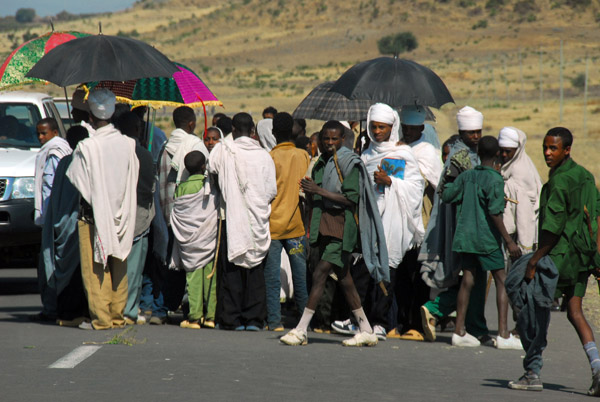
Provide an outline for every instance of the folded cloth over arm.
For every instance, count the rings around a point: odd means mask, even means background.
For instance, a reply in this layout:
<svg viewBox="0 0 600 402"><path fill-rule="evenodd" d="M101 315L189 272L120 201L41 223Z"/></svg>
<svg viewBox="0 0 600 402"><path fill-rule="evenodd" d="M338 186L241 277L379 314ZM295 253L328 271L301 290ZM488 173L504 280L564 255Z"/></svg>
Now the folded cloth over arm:
<svg viewBox="0 0 600 402"><path fill-rule="evenodd" d="M526 353L523 363L525 371L532 370L539 375L542 365L542 353L547 344L547 333L550 320L550 310L554 297L559 275L555 264L549 256L544 256L538 261L534 279L528 283L524 279L527 263L534 254L530 253L519 258L513 265L505 281L506 290L513 307L517 312L517 326L522 343Z"/></svg>

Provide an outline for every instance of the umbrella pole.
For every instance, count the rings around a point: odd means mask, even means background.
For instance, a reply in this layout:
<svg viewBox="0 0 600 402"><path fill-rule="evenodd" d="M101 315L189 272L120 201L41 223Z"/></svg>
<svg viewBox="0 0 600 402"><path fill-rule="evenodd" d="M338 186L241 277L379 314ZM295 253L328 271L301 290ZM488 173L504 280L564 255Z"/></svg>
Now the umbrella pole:
<svg viewBox="0 0 600 402"><path fill-rule="evenodd" d="M152 115L152 126L150 129L148 145L148 150L151 151L152 151L152 146L153 142L154 132L155 125L154 125L156 117L156 111L154 108Z"/></svg>
<svg viewBox="0 0 600 402"><path fill-rule="evenodd" d="M145 123L144 138L143 145L145 146L149 146L148 141L148 136L150 125L150 108L148 105L147 109L146 124Z"/></svg>
<svg viewBox="0 0 600 402"><path fill-rule="evenodd" d="M208 126L207 123L207 116L206 107L204 102L200 96L196 93L196 96L200 101L202 103L204 116L204 123L205 129L203 134L202 137L203 139L206 134Z"/></svg>
<svg viewBox="0 0 600 402"><path fill-rule="evenodd" d="M74 126L73 125L73 123L70 109L69 100L67 94L66 87L67 86L63 87L65 96L65 100L66 102L68 115L70 123L70 127Z"/></svg>

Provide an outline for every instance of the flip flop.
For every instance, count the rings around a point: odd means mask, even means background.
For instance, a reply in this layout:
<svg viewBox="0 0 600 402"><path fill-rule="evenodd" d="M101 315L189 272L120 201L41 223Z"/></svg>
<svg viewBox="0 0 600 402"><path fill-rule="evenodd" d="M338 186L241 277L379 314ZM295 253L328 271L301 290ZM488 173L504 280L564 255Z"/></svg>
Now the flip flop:
<svg viewBox="0 0 600 402"><path fill-rule="evenodd" d="M424 341L424 336L419 332L417 330L411 329L405 333L400 336L399 339L406 340L420 341Z"/></svg>
<svg viewBox="0 0 600 402"><path fill-rule="evenodd" d="M387 338L397 339L401 339L401 335L395 327L394 329L387 333Z"/></svg>

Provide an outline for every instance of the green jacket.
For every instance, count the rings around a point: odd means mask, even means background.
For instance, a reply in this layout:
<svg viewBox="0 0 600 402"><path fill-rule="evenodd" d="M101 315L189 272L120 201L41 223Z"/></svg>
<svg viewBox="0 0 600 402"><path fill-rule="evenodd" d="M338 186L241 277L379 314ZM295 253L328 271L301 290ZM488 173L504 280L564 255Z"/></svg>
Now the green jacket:
<svg viewBox="0 0 600 402"><path fill-rule="evenodd" d="M489 254L501 247L501 235L491 219L491 215L498 215L503 213L505 205L504 194L504 181L500 173L489 167L479 165L473 169L465 171L458 176L454 182L446 184L442 194L442 202L457 204L456 218L457 222L452 245L452 250L456 252L480 254Z"/></svg>
<svg viewBox="0 0 600 402"><path fill-rule="evenodd" d="M351 253L355 251L357 244L358 228L354 216L354 208L344 208L344 232L342 242L342 247L343 251ZM358 206L359 200L359 175L358 168L353 168L350 173L345 177L341 187L341 192L346 198L354 203ZM310 245L316 245L318 240L321 217L324 207L324 201L322 197L315 194L313 197L313 203L312 218L310 228ZM312 173L313 182L322 187L326 163L333 163L332 157L327 161L320 157L314 166Z"/></svg>
<svg viewBox="0 0 600 402"><path fill-rule="evenodd" d="M559 286L566 286L575 284L579 272L584 272L593 268L594 258L598 258L597 253L596 238L598 229L597 224L597 218L600 214L600 194L596 188L594 178L591 173L571 159L568 159L550 175L548 182L542 188L540 199L539 226L540 234L544 230L559 236L558 242L549 253L560 274ZM584 212L585 208L589 213L589 221L592 231L591 237L588 225L588 220Z"/></svg>

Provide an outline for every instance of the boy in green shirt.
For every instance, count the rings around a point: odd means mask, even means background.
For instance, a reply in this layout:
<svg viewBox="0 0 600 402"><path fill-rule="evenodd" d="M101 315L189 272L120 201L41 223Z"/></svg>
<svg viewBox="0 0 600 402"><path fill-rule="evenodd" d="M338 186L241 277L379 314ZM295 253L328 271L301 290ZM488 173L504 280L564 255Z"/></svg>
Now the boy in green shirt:
<svg viewBox="0 0 600 402"><path fill-rule="evenodd" d="M556 293L565 297L567 306L567 317L575 329L586 353L592 370L592 385L587 394L591 396L600 396L600 359L593 332L584 315L582 308L582 300L585 294L589 275L600 266L600 238L596 235L600 224L600 194L595 184L594 176L584 168L573 161L570 157L573 136L567 128L556 127L549 130L544 138L543 147L545 161L550 170L548 182L542 187L540 199L539 228L539 247L528 262L524 280L528 282L534 279L538 262L545 255L549 256L557 268L559 275ZM524 359L525 374L518 380L509 382L509 389L540 391L544 388L539 375L542 367L541 351L547 342L544 336L543 347L539 348L539 354ZM549 323L549 312L545 326L546 333Z"/></svg>
<svg viewBox="0 0 600 402"><path fill-rule="evenodd" d="M478 142L478 155L482 164L460 174L454 182L445 184L442 195L442 200L447 203L457 204L457 223L452 246L452 250L460 254L460 262L463 273L463 277L457 299L456 329L452 337L452 345L474 347L480 345L480 340L465 331L465 318L471 291L474 285L475 275L483 275L491 271L496 287L498 315L498 336L496 346L500 349L521 349L520 341L509 334L507 327L508 298L504 286L506 275L504 268L504 261L501 245L502 238L506 242L511 258L518 258L522 252L508 234L503 223L502 216L505 204L504 195L504 182L502 176L494 168L499 156L499 146L496 138L487 135Z"/></svg>
<svg viewBox="0 0 600 402"><path fill-rule="evenodd" d="M174 235L174 242L171 266L185 270L189 303L189 313L187 319L180 323L181 328L200 329L201 325L210 328L215 328L216 294L216 276L212 273L217 239L217 197L211 189L210 184L204 175L206 160L205 156L199 151L192 151L185 156L184 164L190 175L187 180L179 184L174 193L174 202L170 220Z"/></svg>

